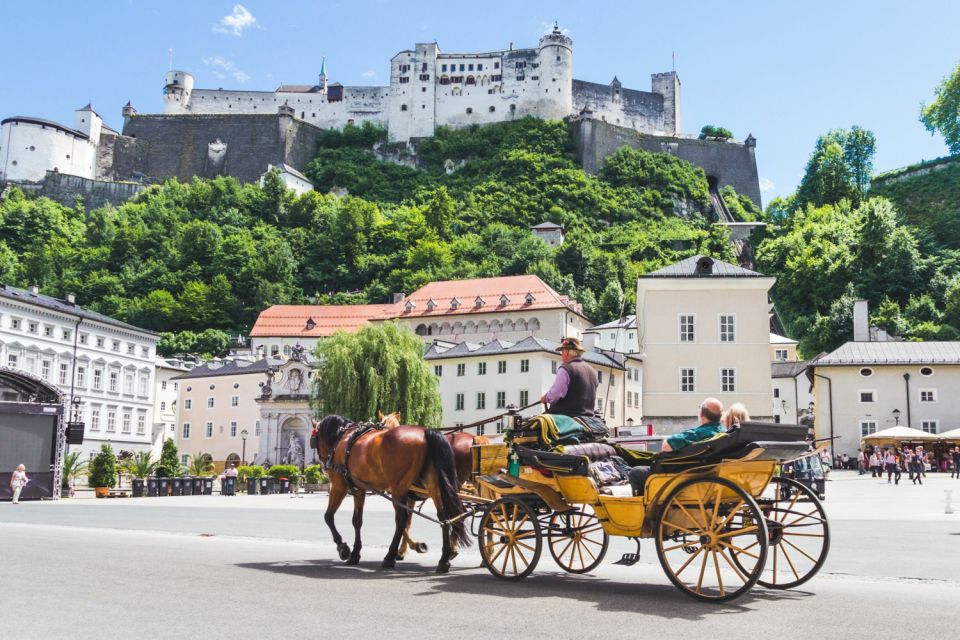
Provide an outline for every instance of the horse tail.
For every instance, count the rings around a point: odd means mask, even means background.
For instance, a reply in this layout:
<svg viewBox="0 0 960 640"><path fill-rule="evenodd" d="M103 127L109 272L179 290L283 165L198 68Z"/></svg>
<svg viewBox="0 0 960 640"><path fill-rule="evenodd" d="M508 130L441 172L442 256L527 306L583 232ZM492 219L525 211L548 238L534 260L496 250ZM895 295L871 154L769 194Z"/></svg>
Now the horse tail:
<svg viewBox="0 0 960 640"><path fill-rule="evenodd" d="M453 448L445 436L434 430L426 429L425 437L426 439L428 460L433 463L437 471L440 500L441 504L438 514L441 520L448 520L461 515L465 512L465 507L458 493L458 486ZM471 545L471 540L467 531L464 519L461 519L451 526L451 533L458 544L464 547Z"/></svg>

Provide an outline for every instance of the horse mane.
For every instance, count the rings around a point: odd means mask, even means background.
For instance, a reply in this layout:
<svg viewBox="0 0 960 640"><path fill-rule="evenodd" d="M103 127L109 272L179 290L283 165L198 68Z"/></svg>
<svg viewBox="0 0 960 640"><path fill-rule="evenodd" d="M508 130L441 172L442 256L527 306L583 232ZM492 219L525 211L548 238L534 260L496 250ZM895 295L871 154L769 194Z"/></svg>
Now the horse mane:
<svg viewBox="0 0 960 640"><path fill-rule="evenodd" d="M351 424L350 420L342 416L336 415L327 415L318 423L317 430L318 440L329 450L333 448L346 427Z"/></svg>

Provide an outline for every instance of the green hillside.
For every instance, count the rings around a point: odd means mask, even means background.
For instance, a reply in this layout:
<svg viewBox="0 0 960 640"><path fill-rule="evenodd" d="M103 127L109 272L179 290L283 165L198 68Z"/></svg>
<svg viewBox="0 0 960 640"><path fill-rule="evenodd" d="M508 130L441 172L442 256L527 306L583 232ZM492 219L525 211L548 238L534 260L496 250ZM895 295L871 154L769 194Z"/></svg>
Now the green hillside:
<svg viewBox="0 0 960 640"><path fill-rule="evenodd" d="M912 226L918 239L923 247L930 251L941 249L960 249L960 158L954 157L903 169L874 177L870 194L886 197L895 203L904 220Z"/></svg>

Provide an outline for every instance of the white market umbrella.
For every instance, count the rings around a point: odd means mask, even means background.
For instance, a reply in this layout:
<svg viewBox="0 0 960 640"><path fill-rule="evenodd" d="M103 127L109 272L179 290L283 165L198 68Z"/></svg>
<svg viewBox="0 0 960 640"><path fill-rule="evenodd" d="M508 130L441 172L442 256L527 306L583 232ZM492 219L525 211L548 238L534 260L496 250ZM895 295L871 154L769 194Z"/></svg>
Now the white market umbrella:
<svg viewBox="0 0 960 640"><path fill-rule="evenodd" d="M949 440L960 441L960 428L959 428L937 434L938 439L945 440Z"/></svg>
<svg viewBox="0 0 960 640"><path fill-rule="evenodd" d="M934 441L940 439L942 435L928 433L920 430L904 426L896 426L887 429L881 430L863 437L862 441L870 443L889 443L905 441L909 442L922 441Z"/></svg>

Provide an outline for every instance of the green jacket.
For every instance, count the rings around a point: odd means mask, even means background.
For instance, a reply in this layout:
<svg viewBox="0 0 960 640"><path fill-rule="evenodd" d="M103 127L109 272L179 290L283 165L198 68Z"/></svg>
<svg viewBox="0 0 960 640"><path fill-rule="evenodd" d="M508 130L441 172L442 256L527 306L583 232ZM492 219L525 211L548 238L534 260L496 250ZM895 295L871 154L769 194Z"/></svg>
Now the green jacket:
<svg viewBox="0 0 960 640"><path fill-rule="evenodd" d="M711 422L687 430L669 437L667 442L671 449L675 451L692 444L712 438L717 435L725 432L725 428L718 422Z"/></svg>

